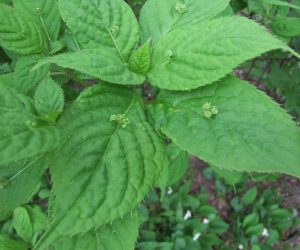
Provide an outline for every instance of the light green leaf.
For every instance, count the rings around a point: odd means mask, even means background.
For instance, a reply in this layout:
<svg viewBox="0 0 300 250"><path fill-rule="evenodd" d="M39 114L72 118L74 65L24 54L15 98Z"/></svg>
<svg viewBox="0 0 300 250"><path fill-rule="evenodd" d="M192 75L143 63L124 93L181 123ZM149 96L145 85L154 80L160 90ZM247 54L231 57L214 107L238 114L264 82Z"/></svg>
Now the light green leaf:
<svg viewBox="0 0 300 250"><path fill-rule="evenodd" d="M228 6L229 2L228 0L216 0L212 1L202 0L163 0L165 1L157 0L147 0L141 11L140 23L141 27L141 39L143 43L150 38L154 44L163 36L175 29L182 26L187 25L197 24L202 21L208 20L216 16L221 12Z"/></svg>
<svg viewBox="0 0 300 250"><path fill-rule="evenodd" d="M11 239L5 235L1 234L0 235L0 249L3 250L27 250L31 247L28 244L22 241L19 241Z"/></svg>
<svg viewBox="0 0 300 250"><path fill-rule="evenodd" d="M153 109L157 124L165 134L184 150L218 167L242 171L275 172L280 172L300 177L300 131L298 126L293 122L288 114L269 98L249 84L234 78L230 77L218 83L189 92L161 92ZM210 118L205 118L206 105L210 104L210 109L217 109L216 115L211 114Z"/></svg>
<svg viewBox="0 0 300 250"><path fill-rule="evenodd" d="M160 188L161 192L161 197L163 197L165 192L165 190L168 184L169 172L169 161L167 157L166 155L163 164L162 169L159 176L157 181L155 185L156 187Z"/></svg>
<svg viewBox="0 0 300 250"><path fill-rule="evenodd" d="M138 23L130 7L122 0L59 0L60 11L63 18L75 36L81 49L95 49L101 46L103 47L113 48L121 59L127 61L131 52L136 46L138 39L138 32L139 30Z"/></svg>
<svg viewBox="0 0 300 250"><path fill-rule="evenodd" d="M151 190L157 179L161 170L164 157L164 147L161 140L147 121L141 97L135 94L127 88L110 85L97 85L90 88L79 97L60 120L60 126L65 137L64 144L53 157L52 178L56 197L54 207L54 217L45 236L41 240L36 249L43 249L59 237L73 235L79 233L85 233L92 229L99 228L112 221L129 213L142 201L147 193Z"/></svg>
<svg viewBox="0 0 300 250"><path fill-rule="evenodd" d="M245 205L249 205L253 203L256 198L257 194L257 189L258 188L254 187L252 188L245 193L242 199L242 201Z"/></svg>
<svg viewBox="0 0 300 250"><path fill-rule="evenodd" d="M279 6L283 6L296 9L300 9L300 6L295 5L287 2L286 1L276 0L259 0L262 2L267 4Z"/></svg>
<svg viewBox="0 0 300 250"><path fill-rule="evenodd" d="M36 91L35 96L35 106L37 110L42 117L42 119L48 120L52 122L56 120L57 115L61 113L63 111L64 103L64 96L63 91L59 85L50 78L46 78L45 80L41 82Z"/></svg>
<svg viewBox="0 0 300 250"><path fill-rule="evenodd" d="M22 207L19 207L15 209L13 215L12 224L16 231L18 235L19 236L25 241L29 243L31 243L31 242L33 235L33 226L31 222L30 216L26 208Z"/></svg>
<svg viewBox="0 0 300 250"><path fill-rule="evenodd" d="M44 65L38 69L34 71L32 71L33 66L35 65L40 57L38 56L24 56L26 57L22 57L17 61L14 74L13 77L13 81L9 87L11 87L15 89L20 93L25 94L27 94L39 84L49 73L50 69L49 65Z"/></svg>
<svg viewBox="0 0 300 250"><path fill-rule="evenodd" d="M196 25L179 28L171 32L160 40L154 48L152 60L152 67L148 75L149 80L152 84L161 88L173 90L186 90L195 88L209 84L220 79L229 73L242 62L252 58L270 50L281 48L295 54L289 47L266 32L263 27L254 22L242 17L235 16L215 19L206 22L202 22Z"/></svg>
<svg viewBox="0 0 300 250"><path fill-rule="evenodd" d="M131 215L130 214L122 219L120 218L115 220L112 224L108 224L103 228L91 231L90 231L82 236L81 235L77 235L71 238L67 237L55 243L55 250L82 250L80 249L94 250L98 249L105 250L133 250L138 236L138 218L137 214Z"/></svg>
<svg viewBox="0 0 300 250"><path fill-rule="evenodd" d="M129 66L130 70L138 74L145 75L147 74L150 67L151 60L150 55L151 51L150 46L150 41L148 41L139 48L132 53L129 60Z"/></svg>
<svg viewBox="0 0 300 250"><path fill-rule="evenodd" d="M285 37L290 37L299 36L300 34L300 18L290 17L287 17L283 18L277 18L271 23L271 27L274 32L278 35Z"/></svg>
<svg viewBox="0 0 300 250"><path fill-rule="evenodd" d="M50 46L57 39L60 29L61 20L57 2L56 0L14 0L14 4L15 8L19 10L26 17L30 20L33 20L36 24L40 26L48 40Z"/></svg>
<svg viewBox="0 0 300 250"><path fill-rule="evenodd" d="M170 164L169 167L169 179L168 181L169 185L173 185L177 183L182 177L185 173L189 165L189 156L187 152L181 150L178 146L173 143L167 146L166 149Z"/></svg>
<svg viewBox="0 0 300 250"><path fill-rule="evenodd" d="M141 84L144 80L144 76L136 74L132 72L128 69L128 65L123 62L120 58L115 50L107 48L101 48L103 49L91 50L83 50L79 52L63 54L41 60L39 64L36 65L35 69L47 63L54 63L62 67L66 68L70 68L81 72L100 79L106 81L119 84Z"/></svg>
<svg viewBox="0 0 300 250"><path fill-rule="evenodd" d="M41 53L47 50L47 44L43 32L39 26L32 20L25 17L20 10L17 10L11 7L1 4L0 5L0 16L2 17L0 20L0 45L9 50L22 54L30 54Z"/></svg>

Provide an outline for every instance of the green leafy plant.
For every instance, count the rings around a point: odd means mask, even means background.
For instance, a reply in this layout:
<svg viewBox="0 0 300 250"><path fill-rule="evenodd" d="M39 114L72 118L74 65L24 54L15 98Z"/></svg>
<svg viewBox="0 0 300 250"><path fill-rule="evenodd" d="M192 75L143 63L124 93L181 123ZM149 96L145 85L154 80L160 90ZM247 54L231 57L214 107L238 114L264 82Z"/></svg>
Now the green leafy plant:
<svg viewBox="0 0 300 250"><path fill-rule="evenodd" d="M281 49L299 57L287 44L271 35L260 25L246 18L228 14L229 0L205 1L170 0L166 1L148 0L143 7L138 21L130 7L123 0L41 0L35 1L15 0L0 4L0 33L0 44L10 60L10 67L14 70L0 76L0 149L0 213L9 213L30 199L45 172L50 168L51 188L47 228L38 241L33 240L34 231L23 234L18 228L21 238L27 243L20 249L26 249L26 244L33 245L33 249L46 249L50 246L57 249L133 249L138 232L138 222L135 210L154 186L164 187L168 180L169 163L165 142L171 140L181 150L199 157L217 167L242 171L277 172L300 177L300 135L299 128L285 111L264 94L247 83L229 75L242 62L271 50ZM150 84L150 94L160 92L151 103L145 101L141 92ZM19 215L28 221L28 215Z"/></svg>
<svg viewBox="0 0 300 250"><path fill-rule="evenodd" d="M155 192L151 193L144 206L140 208L141 217L140 221L144 223L141 228L138 249L143 250L155 249L158 250L203 249L212 249L212 247L220 246L222 241L218 236L227 231L228 225L220 217L216 209L212 206L208 205L205 193L201 193L194 195L190 195L190 185L186 182L178 189L169 187L168 193L160 203L159 198Z"/></svg>

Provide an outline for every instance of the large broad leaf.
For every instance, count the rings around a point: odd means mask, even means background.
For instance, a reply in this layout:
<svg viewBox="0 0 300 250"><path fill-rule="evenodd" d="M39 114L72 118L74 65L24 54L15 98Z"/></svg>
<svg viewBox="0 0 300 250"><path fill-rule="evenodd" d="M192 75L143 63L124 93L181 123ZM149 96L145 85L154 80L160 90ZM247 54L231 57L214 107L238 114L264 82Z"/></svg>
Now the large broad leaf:
<svg viewBox="0 0 300 250"><path fill-rule="evenodd" d="M210 19L216 16L221 12L228 6L229 2L228 0L216 0L212 1L202 0L185 0L181 1L175 0L147 0L141 11L140 24L141 22L141 38L142 42L144 42L151 38L152 42L155 43L163 36L172 30L178 27L185 25L197 24L202 21Z"/></svg>
<svg viewBox="0 0 300 250"><path fill-rule="evenodd" d="M13 75L13 81L8 86L13 88L17 90L17 92L24 94L27 94L39 84L49 73L50 69L49 65L44 65L38 69L34 71L32 71L33 66L35 65L40 57L38 56L26 56L19 58L16 64L15 71Z"/></svg>
<svg viewBox="0 0 300 250"><path fill-rule="evenodd" d="M116 219L112 224L108 224L103 228L91 231L83 235L77 235L71 238L67 237L57 241L55 244L55 250L79 250L83 249L94 250L98 249L105 250L132 250L134 249L138 234L138 216L135 214L132 215L130 214L126 216L127 217Z"/></svg>
<svg viewBox="0 0 300 250"><path fill-rule="evenodd" d="M114 49L104 48L100 49L94 50L83 50L79 52L62 54L49 58L42 60L36 67L36 68L47 63L54 63L62 67L69 68L76 70L89 75L100 79L106 81L119 84L141 84L144 80L144 76L131 72L128 67L120 58L117 53Z"/></svg>
<svg viewBox="0 0 300 250"><path fill-rule="evenodd" d="M126 62L131 52L136 45L138 40L138 32L139 30L138 23L130 7L122 0L59 0L60 11L63 18L77 39L81 49L95 49L102 45L116 50L121 59L122 59Z"/></svg>
<svg viewBox="0 0 300 250"><path fill-rule="evenodd" d="M60 124L66 139L63 146L53 158L52 178L56 197L54 207L54 218L48 230L36 249L43 249L58 237L72 235L79 233L85 233L94 228L100 228L106 224L120 217L124 216L135 208L144 198L156 182L161 170L164 157L164 147L160 139L146 120L144 109L139 95L134 94L126 88L114 86L97 86L90 88L79 97L65 114Z"/></svg>
<svg viewBox="0 0 300 250"><path fill-rule="evenodd" d="M60 133L57 128L48 126L40 121L34 114L30 113L30 105L28 100L7 87L0 85L0 149L1 153L0 162L0 180L1 184L0 195L0 211L6 211L14 208L22 203L27 201L36 187L40 177L45 169L45 164L42 160L42 155L52 151L60 144Z"/></svg>
<svg viewBox="0 0 300 250"><path fill-rule="evenodd" d="M58 36L60 29L61 20L57 2L56 0L14 0L14 6L21 11L24 16L31 20L34 20L36 24L40 26L44 32L50 44L56 40Z"/></svg>
<svg viewBox="0 0 300 250"><path fill-rule="evenodd" d="M300 177L300 131L298 126L293 122L288 114L269 98L249 84L234 78L230 77L220 82L191 92L162 92L158 97L157 102L154 107L154 116L159 127L176 144L185 150L218 167L242 171L279 172ZM209 118L205 112L208 105L218 109L218 114Z"/></svg>
<svg viewBox="0 0 300 250"><path fill-rule="evenodd" d="M28 54L41 53L47 50L46 38L45 37L43 31L40 26L35 23L34 20L30 19L23 15L21 10L18 10L2 4L0 4L0 17L1 15L0 24L0 45L9 50L22 54Z"/></svg>
<svg viewBox="0 0 300 250"><path fill-rule="evenodd" d="M276 39L265 31L263 27L245 18L235 16L215 19L195 25L178 28L165 36L155 45L152 61L152 67L148 76L151 83L156 86L167 89L176 90L184 90L196 88L213 82L223 77L242 62L259 55L270 50L281 48L293 52L282 42Z"/></svg>

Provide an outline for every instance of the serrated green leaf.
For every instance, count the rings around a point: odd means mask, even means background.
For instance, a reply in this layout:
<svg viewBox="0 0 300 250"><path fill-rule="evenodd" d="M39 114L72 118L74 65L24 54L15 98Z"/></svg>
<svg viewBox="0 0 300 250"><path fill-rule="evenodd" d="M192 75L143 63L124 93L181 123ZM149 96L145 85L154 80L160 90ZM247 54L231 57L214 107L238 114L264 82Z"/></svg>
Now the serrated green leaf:
<svg viewBox="0 0 300 250"><path fill-rule="evenodd" d="M64 146L53 156L52 178L55 192L54 217L46 234L35 249L43 249L59 237L81 233L85 233L94 228L98 228L130 212L144 197L151 189L159 176L164 158L164 147L159 137L148 123L140 97L124 87L97 85L82 93L60 120L60 126L65 137Z"/></svg>
<svg viewBox="0 0 300 250"><path fill-rule="evenodd" d="M0 235L0 249L3 250L27 250L31 247L28 244L22 241L19 241L11 239L5 235L1 234Z"/></svg>
<svg viewBox="0 0 300 250"><path fill-rule="evenodd" d="M22 11L22 14L30 20L33 20L36 24L40 26L48 40L50 46L57 39L60 29L61 20L57 2L56 0L14 0L14 5L16 9Z"/></svg>
<svg viewBox="0 0 300 250"><path fill-rule="evenodd" d="M56 120L57 115L61 113L63 111L64 103L64 95L63 91L59 85L50 78L46 78L45 80L41 82L36 91L35 96L35 106L37 110L42 117L42 119L48 120L52 122Z"/></svg>
<svg viewBox="0 0 300 250"><path fill-rule="evenodd" d="M130 214L122 219L121 218L117 219L110 224L106 225L104 228L89 232L83 235L77 235L72 238L68 237L58 241L55 244L55 250L78 250L85 249L92 250L96 249L107 250L133 250L137 239L138 233L138 218L137 214L131 215Z"/></svg>
<svg viewBox="0 0 300 250"><path fill-rule="evenodd" d="M140 23L141 27L141 38L142 42L146 42L149 38L155 44L160 38L176 28L186 25L197 24L202 21L210 19L214 17L228 6L229 2L228 0L216 0L212 1L202 0L167 0L163 1L159 0L147 0L141 11Z"/></svg>
<svg viewBox="0 0 300 250"><path fill-rule="evenodd" d="M128 62L130 70L138 74L145 75L147 74L150 67L151 60L150 55L151 52L150 47L150 41L148 41L139 48L132 53L129 59L129 62Z"/></svg>
<svg viewBox="0 0 300 250"><path fill-rule="evenodd" d="M127 61L131 52L136 46L138 39L138 34L139 28L138 23L130 7L122 0L59 0L60 11L63 18L75 36L81 49L95 49L101 46L102 47L113 48L121 59Z"/></svg>
<svg viewBox="0 0 300 250"><path fill-rule="evenodd" d="M19 236L26 242L31 243L31 242L33 235L33 226L31 222L30 216L26 208L22 207L19 207L15 209L13 214L12 225L15 229L18 235Z"/></svg>
<svg viewBox="0 0 300 250"><path fill-rule="evenodd" d="M280 172L300 177L300 130L287 113L263 93L246 83L230 76L218 83L189 92L161 92L153 109L155 110L153 117L156 117L157 127L185 151L219 167L241 171ZM205 119L203 105L209 103L218 109L217 115Z"/></svg>
<svg viewBox="0 0 300 250"><path fill-rule="evenodd" d="M49 73L50 69L49 65L44 65L36 70L32 71L33 66L37 63L40 58L39 56L26 56L18 59L13 77L13 82L8 86L16 89L19 93L26 94L27 94L39 84Z"/></svg>
<svg viewBox="0 0 300 250"><path fill-rule="evenodd" d="M30 104L28 100L7 87L0 85L0 148L1 152L0 163L0 179L1 184L0 193L0 211L8 211L27 201L32 194L37 185L42 174L47 166L41 154L50 152L57 148L60 142L60 133L57 128L48 126L40 122L38 118L34 114L29 112Z"/></svg>
<svg viewBox="0 0 300 250"><path fill-rule="evenodd" d="M42 29L32 20L27 18L23 15L21 10L18 10L8 6L0 4L0 16L4 18L0 18L0 45L9 50L22 54L30 54L41 53L47 50L47 45Z"/></svg>
<svg viewBox="0 0 300 250"><path fill-rule="evenodd" d="M151 69L148 75L150 82L154 85L164 89L177 90L185 90L192 89L209 84L220 79L229 73L242 62L252 58L270 50L277 49L283 49L295 54L289 47L266 32L263 27L254 22L242 17L234 16L215 19L195 25L178 28L163 37L156 45L153 50L152 65Z"/></svg>
<svg viewBox="0 0 300 250"><path fill-rule="evenodd" d="M140 75L134 73L129 70L127 65L121 60L115 50L106 48L94 50L83 50L79 52L73 53L68 53L59 55L49 58L40 61L40 63L36 65L35 69L47 63L54 63L62 67L66 68L70 68L81 72L100 79L106 81L119 84L140 84L145 80L144 76Z"/></svg>
<svg viewBox="0 0 300 250"><path fill-rule="evenodd" d="M290 17L287 17L283 18L277 18L271 23L271 27L274 32L278 35L285 37L290 37L299 36L300 34L300 18Z"/></svg>

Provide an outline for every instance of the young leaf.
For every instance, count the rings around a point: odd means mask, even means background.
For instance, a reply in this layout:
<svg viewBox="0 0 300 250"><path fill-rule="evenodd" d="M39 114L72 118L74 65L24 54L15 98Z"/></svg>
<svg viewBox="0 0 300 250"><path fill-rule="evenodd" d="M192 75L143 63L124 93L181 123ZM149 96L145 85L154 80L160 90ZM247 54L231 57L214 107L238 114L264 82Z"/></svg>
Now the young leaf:
<svg viewBox="0 0 300 250"><path fill-rule="evenodd" d="M132 53L129 60L129 69L134 72L138 74L145 75L147 74L150 67L151 60L150 57L151 52L150 47L150 41L148 41L139 48Z"/></svg>
<svg viewBox="0 0 300 250"><path fill-rule="evenodd" d="M260 26L254 22L242 17L235 16L215 19L195 25L178 28L161 39L154 48L152 60L152 67L148 75L149 80L152 84L161 88L173 90L185 90L192 89L209 84L220 79L230 72L242 62L259 55L270 50L281 48L296 54L282 42L273 37Z"/></svg>
<svg viewBox="0 0 300 250"><path fill-rule="evenodd" d="M48 49L47 46L43 31L32 19L29 19L23 15L21 10L18 10L0 3L0 16L2 17L0 20L0 45L9 50L22 54L29 54L40 53L44 52Z"/></svg>
<svg viewBox="0 0 300 250"><path fill-rule="evenodd" d="M122 0L59 0L60 11L63 18L73 33L77 40L81 49L96 49L100 47L104 47L113 48L122 60L127 61L131 52L136 46L138 39L138 32L139 30L138 23L130 7Z"/></svg>
<svg viewBox="0 0 300 250"><path fill-rule="evenodd" d="M6 236L2 234L0 234L0 249L7 250L27 250L31 247L28 244L22 241L19 241L11 239Z"/></svg>
<svg viewBox="0 0 300 250"><path fill-rule="evenodd" d="M261 92L245 82L230 77L218 83L190 92L161 92L153 109L157 124L165 134L184 150L218 167L242 171L275 172L280 172L300 177L300 131L298 126L293 122L288 114Z"/></svg>
<svg viewBox="0 0 300 250"><path fill-rule="evenodd" d="M138 235L138 216L135 214L132 215L130 214L122 219L120 218L113 221L112 224L108 224L103 228L91 231L90 231L82 236L81 235L77 235L71 238L67 237L57 241L54 245L55 245L55 250L74 250L89 249L114 250L112 249L121 250L130 250L134 249L135 245Z"/></svg>
<svg viewBox="0 0 300 250"><path fill-rule="evenodd" d="M163 1L159 0L147 0L141 11L140 23L141 25L141 40L143 43L151 38L152 42L155 43L162 37L174 29L184 25L198 24L199 22L211 19L224 10L229 4L229 0L216 0L212 1L202 0L186 0L182 1L176 0L167 0Z"/></svg>
<svg viewBox="0 0 300 250"><path fill-rule="evenodd" d="M63 111L64 103L64 96L63 91L59 85L50 78L46 78L45 80L41 82L36 91L35 96L35 106L37 110L42 117L42 119L44 119L48 120L52 122L56 120L57 115L61 113Z"/></svg>
<svg viewBox="0 0 300 250"><path fill-rule="evenodd" d="M107 48L101 48L103 49L91 50L83 50L79 52L62 54L52 57L44 59L39 62L34 69L36 69L43 65L47 63L54 63L62 67L69 68L73 69L108 82L120 84L140 84L144 81L145 77L134 73L129 70L127 65L122 61L115 50Z"/></svg>
<svg viewBox="0 0 300 250"><path fill-rule="evenodd" d="M28 212L26 208L22 207L19 207L14 210L12 224L16 231L18 235L19 236L26 242L31 243L33 235L33 226Z"/></svg>
<svg viewBox="0 0 300 250"><path fill-rule="evenodd" d="M43 153L51 152L60 144L60 133L58 129L54 127L51 127L41 123L37 117L26 109L26 102L12 90L0 84L0 95L1 99L0 104L0 149L1 151L0 166L31 158Z"/></svg>
<svg viewBox="0 0 300 250"><path fill-rule="evenodd" d="M59 237L73 235L79 233L85 233L92 229L99 228L112 221L127 214L135 208L137 204L141 202L154 185L160 173L164 157L164 147L159 137L148 123L140 97L126 88L109 85L96 85L86 91L77 99L60 120L60 126L64 136L64 144L53 158L52 177L55 192L54 217L45 235L35 249L43 249Z"/></svg>
<svg viewBox="0 0 300 250"><path fill-rule="evenodd" d="M15 8L21 12L22 10L22 15L30 20L32 20L38 25L39 25L44 32L50 46L57 39L60 29L61 21L57 1L55 0L14 0L14 4Z"/></svg>
<svg viewBox="0 0 300 250"><path fill-rule="evenodd" d="M50 70L50 69L49 65L44 65L38 69L34 71L31 70L40 58L39 56L26 56L19 58L16 64L15 71L13 77L13 82L8 86L18 90L16 91L23 94L27 94L41 82L48 74Z"/></svg>

